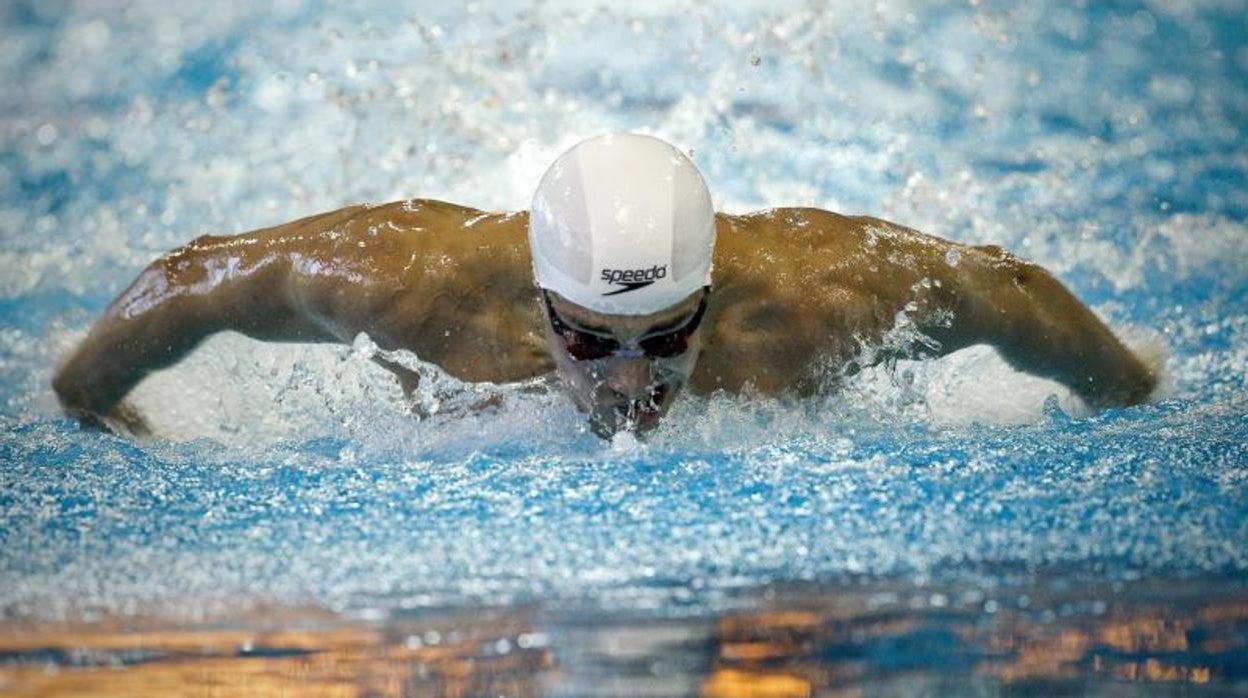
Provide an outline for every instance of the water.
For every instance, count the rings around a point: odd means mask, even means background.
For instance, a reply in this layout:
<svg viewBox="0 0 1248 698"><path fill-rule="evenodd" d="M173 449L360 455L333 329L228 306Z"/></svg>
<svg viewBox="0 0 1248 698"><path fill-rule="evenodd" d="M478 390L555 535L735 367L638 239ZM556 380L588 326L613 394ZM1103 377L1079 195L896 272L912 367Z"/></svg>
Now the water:
<svg viewBox="0 0 1248 698"><path fill-rule="evenodd" d="M946 690L1120 692L1140 681L1160 693L1200 684L1243 691L1248 642L1244 578L1248 565L1248 230L1248 12L1242 2L1142 2L1021 8L994 3L683 6L633 2L627 11L559 3L427 8L283 1L267 9L8 2L0 7L0 603L0 691L152 680L186 662L215 677L283 676L306 688L330 684L324 661L342 667L347 684L381 692L452 692L459 660L474 665L469 692L675 694L832 687L915 693ZM59 415L47 382L56 360L148 260L198 233L248 230L354 202L428 196L499 210L523 209L545 164L571 142L606 129L643 129L690 148L723 211L801 204L877 215L967 243L998 243L1049 268L1135 345L1168 347L1168 389L1154 404L1091 415L1058 385L1015 374L989 349L867 372L836 397L800 402L688 398L646 443L600 444L560 395L506 391L502 410L411 420L392 381L357 347L270 347L234 335L212 338L181 366L148 379L133 396L159 436L145 443L82 431ZM431 653L427 633L458 634L450 653Z"/></svg>

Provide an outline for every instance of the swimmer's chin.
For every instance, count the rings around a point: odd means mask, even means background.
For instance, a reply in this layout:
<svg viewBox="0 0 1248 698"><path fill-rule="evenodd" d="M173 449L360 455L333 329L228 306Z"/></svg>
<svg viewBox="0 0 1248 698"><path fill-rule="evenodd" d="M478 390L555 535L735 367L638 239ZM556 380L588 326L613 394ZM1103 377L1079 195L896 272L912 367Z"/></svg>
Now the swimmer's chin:
<svg viewBox="0 0 1248 698"><path fill-rule="evenodd" d="M644 410L630 415L615 409L595 411L590 415L589 424L591 431L604 440L610 441L617 433L627 432L639 437L655 429L661 421L666 409Z"/></svg>
<svg viewBox="0 0 1248 698"><path fill-rule="evenodd" d="M603 420L591 419L588 425L594 434L605 441L610 441L617 435L621 433L630 433L637 437L641 437L647 434L657 426L658 420L651 422L628 421L624 422L613 421L609 422Z"/></svg>

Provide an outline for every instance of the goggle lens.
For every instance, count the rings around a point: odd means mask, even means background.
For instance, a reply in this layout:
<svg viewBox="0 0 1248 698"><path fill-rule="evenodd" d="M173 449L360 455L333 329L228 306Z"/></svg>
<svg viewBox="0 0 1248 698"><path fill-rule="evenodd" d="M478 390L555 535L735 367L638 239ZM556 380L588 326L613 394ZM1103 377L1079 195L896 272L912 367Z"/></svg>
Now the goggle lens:
<svg viewBox="0 0 1248 698"><path fill-rule="evenodd" d="M602 359L621 351L621 342L611 337L580 330L570 326L555 311L547 293L543 290L542 294L546 306L547 316L553 328L563 341L564 349L573 360L582 361ZM708 293L704 293L696 312L685 324L670 331L642 338L636 342L642 353L651 358L671 358L685 353L688 349L690 339L699 326L706 308Z"/></svg>

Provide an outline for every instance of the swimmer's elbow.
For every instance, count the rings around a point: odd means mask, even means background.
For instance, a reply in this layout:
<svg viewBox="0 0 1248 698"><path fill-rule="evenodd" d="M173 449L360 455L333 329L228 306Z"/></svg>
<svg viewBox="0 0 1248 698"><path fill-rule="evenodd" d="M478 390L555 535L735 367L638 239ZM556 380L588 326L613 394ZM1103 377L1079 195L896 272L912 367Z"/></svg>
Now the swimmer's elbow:
<svg viewBox="0 0 1248 698"><path fill-rule="evenodd" d="M981 282L987 285L994 296L999 297L1004 291L1021 291L1025 293L1047 290L1048 286L1059 283L1048 271L1039 265L1016 256L998 246L992 245L973 248L977 254L978 272Z"/></svg>
<svg viewBox="0 0 1248 698"><path fill-rule="evenodd" d="M956 315L962 318L963 330L974 335L973 339L997 345L1017 338L1021 325L1035 321L1038 314L1048 313L1043 300L1061 289L1061 285L1042 267L1014 256L997 246L982 246L963 249L958 270L958 297L960 301Z"/></svg>

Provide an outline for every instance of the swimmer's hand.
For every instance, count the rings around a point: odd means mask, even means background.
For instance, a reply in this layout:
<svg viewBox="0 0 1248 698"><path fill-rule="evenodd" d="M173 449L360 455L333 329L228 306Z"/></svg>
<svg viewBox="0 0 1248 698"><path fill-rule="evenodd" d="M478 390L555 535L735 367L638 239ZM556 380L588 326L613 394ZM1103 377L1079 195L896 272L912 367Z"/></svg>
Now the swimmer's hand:
<svg viewBox="0 0 1248 698"><path fill-rule="evenodd" d="M121 402L116 405L104 416L80 410L66 409L68 415L78 420L80 426L83 430L107 432L118 435L140 438L151 437L152 429L144 416L131 403Z"/></svg>

